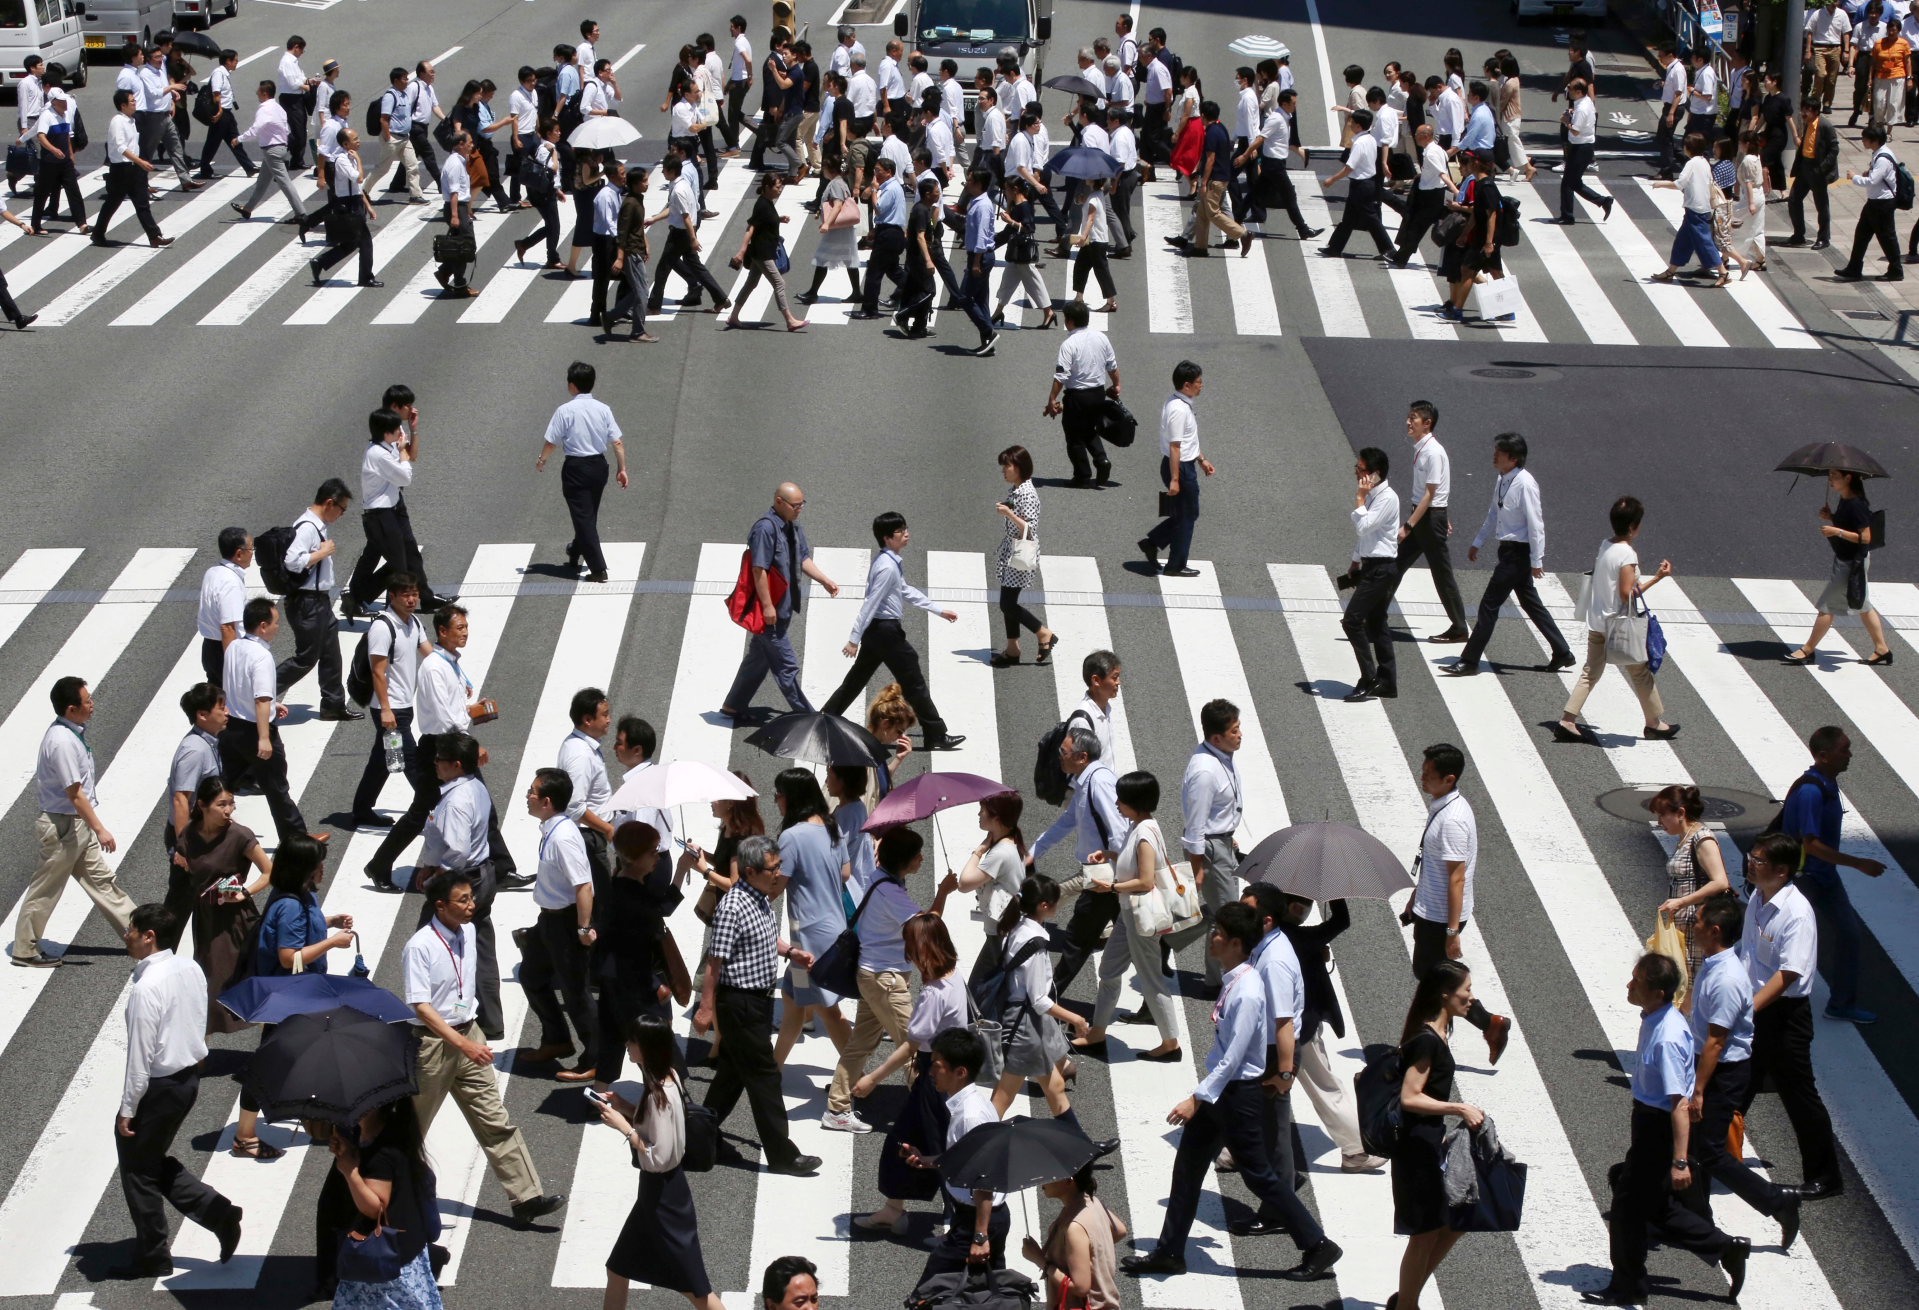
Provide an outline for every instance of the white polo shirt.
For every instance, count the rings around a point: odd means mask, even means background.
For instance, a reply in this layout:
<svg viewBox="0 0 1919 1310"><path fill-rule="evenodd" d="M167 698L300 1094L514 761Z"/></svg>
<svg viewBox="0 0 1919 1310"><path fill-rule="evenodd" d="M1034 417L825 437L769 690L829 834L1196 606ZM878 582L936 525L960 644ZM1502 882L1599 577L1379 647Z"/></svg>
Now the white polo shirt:
<svg viewBox="0 0 1919 1310"><path fill-rule="evenodd" d="M440 178L442 194L450 201L465 201L470 203L471 197L470 177L465 158L455 153L450 155L443 166Z"/></svg>
<svg viewBox="0 0 1919 1310"><path fill-rule="evenodd" d="M1163 458L1171 459L1171 444L1176 441L1181 445L1180 462L1196 461L1202 457L1195 410L1190 399L1181 393L1175 392L1168 397L1162 408L1159 442Z"/></svg>
<svg viewBox="0 0 1919 1310"><path fill-rule="evenodd" d="M238 633L247 599L247 586L244 570L227 560L222 560L206 570L201 585L197 620L199 636L208 640L221 640L221 625L232 622Z"/></svg>
<svg viewBox="0 0 1919 1310"><path fill-rule="evenodd" d="M256 699L273 698L276 694L276 668L270 646L256 634L246 634L226 647L223 663L223 685L231 718L257 724ZM270 718L277 713L277 702L267 706Z"/></svg>
<svg viewBox="0 0 1919 1310"><path fill-rule="evenodd" d="M475 929L470 922L456 932L445 927L436 914L408 940L402 951L404 1000L411 1006L424 1002L430 1004L439 1016L455 1028L463 1028L477 1019L479 963ZM417 1027L425 1027L417 1015L408 1021Z"/></svg>
<svg viewBox="0 0 1919 1310"><path fill-rule="evenodd" d="M1450 482L1450 462L1445 448L1429 433L1414 445L1413 482L1411 500L1416 504L1428 485L1435 485L1432 508L1446 508L1449 504Z"/></svg>
<svg viewBox="0 0 1919 1310"><path fill-rule="evenodd" d="M37 757L36 774L38 808L45 813L60 815L76 815L76 809L65 790L77 782L90 803L97 804L93 756L82 727L61 716L51 723L44 734Z"/></svg>
<svg viewBox="0 0 1919 1310"><path fill-rule="evenodd" d="M1477 852L1476 820L1469 801L1456 790L1443 797L1429 801L1429 819L1422 842L1420 868L1414 896L1414 913L1420 918L1443 925L1449 924L1449 879L1446 862L1463 862L1465 866L1460 912L1460 923L1470 918L1473 907L1473 889Z"/></svg>
<svg viewBox="0 0 1919 1310"><path fill-rule="evenodd" d="M399 624L391 614L384 614L373 619L368 629L368 658L387 658L388 705L393 709L410 708L414 705L422 647L428 643L427 630L417 614L410 615L405 625Z"/></svg>
<svg viewBox="0 0 1919 1310"><path fill-rule="evenodd" d="M575 889L592 884L592 872L583 838L577 823L569 822L565 814L558 814L542 823L538 855L537 877L533 889L533 899L540 910L563 910L576 904Z"/></svg>

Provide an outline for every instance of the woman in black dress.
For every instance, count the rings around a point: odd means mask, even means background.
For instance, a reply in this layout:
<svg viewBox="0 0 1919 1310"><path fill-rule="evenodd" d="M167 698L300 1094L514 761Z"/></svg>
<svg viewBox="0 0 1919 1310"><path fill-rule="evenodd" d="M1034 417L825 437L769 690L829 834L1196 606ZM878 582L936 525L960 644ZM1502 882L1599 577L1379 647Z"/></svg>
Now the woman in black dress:
<svg viewBox="0 0 1919 1310"><path fill-rule="evenodd" d="M675 1043L670 1025L647 1015L629 1025L626 1034L626 1052L643 1073L645 1086L637 1108L614 1095L601 1107L601 1121L623 1136L642 1175L637 1198L606 1264L608 1279L602 1310L622 1310L632 1280L681 1293L698 1310L723 1310L721 1299L711 1290L700 1249L693 1198L681 1164L685 1145L684 1084L674 1068Z"/></svg>
<svg viewBox="0 0 1919 1310"><path fill-rule="evenodd" d="M625 1034L632 1023L646 1014L670 1021L671 982L664 956L666 921L684 898L658 854L659 832L649 824L631 821L621 824L613 841L621 862L601 902L596 904L595 924L598 935L591 952L592 969L600 984L597 1006L598 1060L591 1081L596 1090L605 1094L620 1077ZM684 1069L676 1048L675 1067Z"/></svg>
<svg viewBox="0 0 1919 1310"><path fill-rule="evenodd" d="M1447 1115L1459 1116L1474 1128L1485 1118L1479 1107L1454 1101L1455 1065L1447 1042L1453 1020L1465 1016L1473 1001L1470 971L1460 961L1440 960L1419 984L1404 1026L1401 1049L1402 1074L1400 1143L1391 1167L1395 1234L1410 1237L1400 1268L1400 1290L1389 1298L1386 1310L1417 1310L1419 1292L1462 1234L1448 1227L1441 1164L1441 1147Z"/></svg>

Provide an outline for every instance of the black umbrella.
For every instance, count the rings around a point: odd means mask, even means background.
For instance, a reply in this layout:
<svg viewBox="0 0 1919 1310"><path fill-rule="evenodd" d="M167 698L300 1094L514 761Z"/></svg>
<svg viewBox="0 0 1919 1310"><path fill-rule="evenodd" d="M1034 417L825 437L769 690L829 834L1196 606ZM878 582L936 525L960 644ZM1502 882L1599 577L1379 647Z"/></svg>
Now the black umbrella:
<svg viewBox="0 0 1919 1310"><path fill-rule="evenodd" d="M954 1187L1011 1192L1073 1176L1097 1156L1097 1147L1076 1125L1059 1119L1034 1119L1022 1116L1009 1120L984 1124L970 1131L940 1156L939 1174Z"/></svg>
<svg viewBox="0 0 1919 1310"><path fill-rule="evenodd" d="M1075 146L1059 151L1048 164L1052 175L1078 179L1112 178L1123 171L1119 161L1109 153L1095 148Z"/></svg>
<svg viewBox="0 0 1919 1310"><path fill-rule="evenodd" d="M173 47L177 51L202 55L217 59L222 49L220 43L205 33L186 31L180 31L173 34Z"/></svg>
<svg viewBox="0 0 1919 1310"><path fill-rule="evenodd" d="M1237 871L1242 879L1272 883L1287 892L1314 900L1353 898L1383 899L1414 884L1395 855L1380 840L1352 825L1333 823L1296 824L1266 837L1240 864Z"/></svg>
<svg viewBox="0 0 1919 1310"><path fill-rule="evenodd" d="M1097 99L1104 98L1107 93L1106 89L1079 75L1063 75L1049 80L1043 83L1044 87L1068 92L1075 95Z"/></svg>
<svg viewBox="0 0 1919 1310"><path fill-rule="evenodd" d="M353 1009L342 1008L296 1015L278 1025L253 1056L245 1086L258 1098L263 1114L270 1119L323 1119L352 1123L376 1107L417 1092L415 1047L405 1025L390 1024Z"/></svg>
<svg viewBox="0 0 1919 1310"><path fill-rule="evenodd" d="M805 712L794 711L776 717L747 739L747 743L771 755L826 765L855 765L867 767L883 767L892 752L863 727L842 717L813 711Z"/></svg>
<svg viewBox="0 0 1919 1310"><path fill-rule="evenodd" d="M1867 478L1885 478L1891 475L1876 459L1858 448L1838 443L1820 442L1807 445L1791 453L1776 466L1775 471L1809 475L1820 475L1834 469L1851 472Z"/></svg>

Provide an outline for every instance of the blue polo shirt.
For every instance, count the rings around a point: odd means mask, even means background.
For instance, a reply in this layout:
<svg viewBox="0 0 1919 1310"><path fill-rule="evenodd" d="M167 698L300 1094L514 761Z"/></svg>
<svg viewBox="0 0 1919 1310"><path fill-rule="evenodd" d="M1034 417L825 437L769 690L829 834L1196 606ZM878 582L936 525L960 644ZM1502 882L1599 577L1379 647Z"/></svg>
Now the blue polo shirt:
<svg viewBox="0 0 1919 1310"><path fill-rule="evenodd" d="M1781 816L1781 831L1802 839L1809 835L1834 850L1839 849L1843 810L1839 786L1834 779L1817 770L1809 770L1793 783ZM1800 876L1824 886L1838 886L1840 876L1835 866L1808 853L1804 859Z"/></svg>
<svg viewBox="0 0 1919 1310"><path fill-rule="evenodd" d="M1750 1059L1753 1039L1753 992L1746 968L1735 950L1725 949L1703 960L1693 984L1691 1024L1695 1056L1703 1051L1711 1026L1719 1026L1727 1031L1726 1044L1721 1056L1721 1063L1736 1063Z"/></svg>
<svg viewBox="0 0 1919 1310"><path fill-rule="evenodd" d="M1663 1111L1671 1110L1673 1096L1689 1098L1693 1093L1695 1065L1692 1036L1685 1016L1669 1003L1642 1017L1635 1068L1631 1080L1632 1095L1636 1102Z"/></svg>

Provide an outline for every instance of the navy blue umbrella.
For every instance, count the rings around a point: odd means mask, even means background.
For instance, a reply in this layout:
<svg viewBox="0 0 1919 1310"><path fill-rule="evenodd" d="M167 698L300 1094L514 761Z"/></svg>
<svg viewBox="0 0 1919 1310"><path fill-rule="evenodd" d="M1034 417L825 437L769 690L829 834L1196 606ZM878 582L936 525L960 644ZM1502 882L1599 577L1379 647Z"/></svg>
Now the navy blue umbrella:
<svg viewBox="0 0 1919 1310"><path fill-rule="evenodd" d="M1107 152L1089 147L1075 146L1061 151L1052 158L1046 170L1053 176L1081 179L1111 178L1123 171L1119 161Z"/></svg>
<svg viewBox="0 0 1919 1310"><path fill-rule="evenodd" d="M218 1002L244 1022L281 1023L294 1015L324 1012L343 1007L359 1012L381 1022L394 1023L413 1019L413 1011L399 997L361 977L307 972L292 975L249 978L221 995Z"/></svg>

